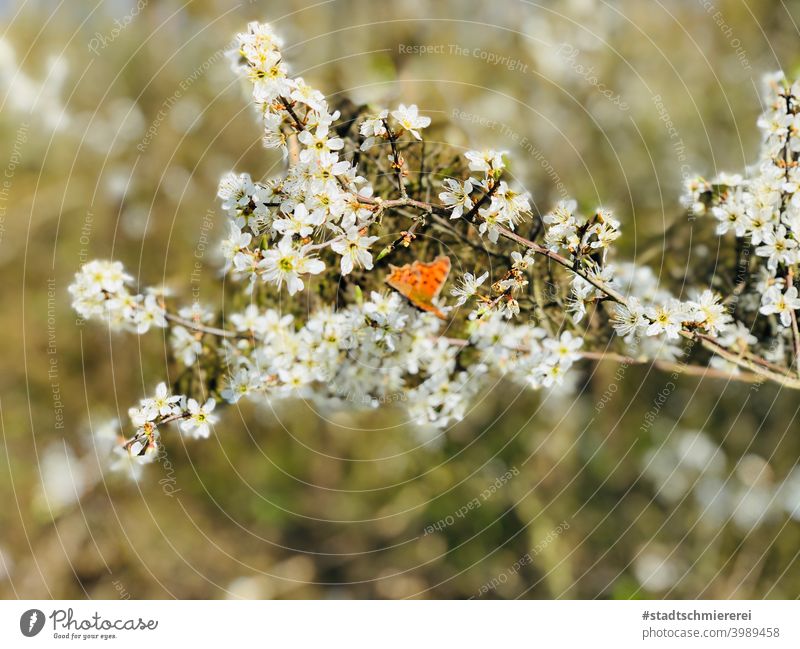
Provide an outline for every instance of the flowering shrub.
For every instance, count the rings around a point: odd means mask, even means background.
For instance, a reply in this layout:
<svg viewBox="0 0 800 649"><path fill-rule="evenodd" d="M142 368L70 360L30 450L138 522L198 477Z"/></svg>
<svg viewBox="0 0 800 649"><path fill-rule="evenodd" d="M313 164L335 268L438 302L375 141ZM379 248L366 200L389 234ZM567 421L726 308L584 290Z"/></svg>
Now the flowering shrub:
<svg viewBox="0 0 800 649"><path fill-rule="evenodd" d="M234 70L247 80L252 101L264 129L264 146L281 150L286 160L285 175L261 181L233 171L220 180L218 195L230 223L221 246L225 273L239 284L247 306L218 314L198 305L176 309L164 291L150 288L136 293L120 262L94 261L82 267L70 289L74 307L83 318L104 321L110 328L143 334L153 327L168 328L175 363L196 369L201 380L168 389L165 383L129 411L132 429L121 445L135 467L155 459L161 440L160 429L172 422L192 437L208 437L217 419L215 404L262 396L305 398L326 407L393 401L398 393L419 430L441 430L463 417L470 403L485 385L501 376L530 387L568 389L564 376L578 360L604 358L728 380L769 381L800 389L796 365L800 344L796 315L800 302L794 280L800 253L793 233L800 228L798 88L778 76L768 80L768 109L758 125L766 132L762 158L752 177L730 176L692 182L686 198L694 214L712 213L722 237L732 230L739 240L737 284L727 295L720 277L700 278L684 298L662 288L652 270L616 259L612 245L621 235L620 222L604 207L582 216L575 201L562 201L545 215L533 214L529 195L510 181L504 151L461 151L423 138L432 121L413 105L379 110L346 102L332 108L322 93L290 74L279 40L268 25L252 23L231 54ZM429 290L430 309L420 310L420 294L391 291L384 284L388 262L429 261L442 254L472 260L447 287L448 300ZM740 254L746 246L756 246L754 257Z"/></svg>

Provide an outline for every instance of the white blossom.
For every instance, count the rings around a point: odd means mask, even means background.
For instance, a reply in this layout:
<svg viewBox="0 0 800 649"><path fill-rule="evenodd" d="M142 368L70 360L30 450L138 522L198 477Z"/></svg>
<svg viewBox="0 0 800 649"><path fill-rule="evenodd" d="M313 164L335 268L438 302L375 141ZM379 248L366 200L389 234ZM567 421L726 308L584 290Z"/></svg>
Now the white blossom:
<svg viewBox="0 0 800 649"><path fill-rule="evenodd" d="M443 180L443 184L446 190L439 194L439 199L445 207L452 209L450 219L456 219L461 218L465 209L468 210L473 207L473 202L470 197L473 187L471 180L467 179L463 183L451 178Z"/></svg>
<svg viewBox="0 0 800 649"><path fill-rule="evenodd" d="M275 248L267 250L258 265L259 269L263 270L265 278L279 287L286 283L289 294L293 295L304 288L304 283L300 276L304 274L319 274L324 270L325 266L321 260L306 256L306 248L299 248L295 247L291 238L287 236L282 238Z"/></svg>
<svg viewBox="0 0 800 649"><path fill-rule="evenodd" d="M785 327L790 327L792 320L792 314L800 308L800 300L797 287L791 286L784 292L777 286L773 286L763 295L760 313L767 315L775 314L779 316L781 324Z"/></svg>
<svg viewBox="0 0 800 649"><path fill-rule="evenodd" d="M645 331L647 336L656 336L664 333L668 339L675 339L679 337L679 333L687 316L683 306L678 300L671 299L665 304L660 304L648 308L645 313L651 322Z"/></svg>
<svg viewBox="0 0 800 649"><path fill-rule="evenodd" d="M196 439L201 438L207 438L210 436L211 426L218 421L218 416L212 412L216 405L215 399L208 399L202 406L197 400L189 398L187 404L186 409L188 414L187 418L180 423L180 427L183 432L189 434Z"/></svg>
<svg viewBox="0 0 800 649"><path fill-rule="evenodd" d="M503 161L504 151L485 150L479 151L476 150L466 151L465 156L468 161L470 170L487 172L494 171L499 171L504 169L505 165Z"/></svg>
<svg viewBox="0 0 800 649"><path fill-rule="evenodd" d="M416 105L405 106L404 104L400 104L399 108L391 113L392 117L398 122L401 127L409 132L418 140L423 139L418 131L429 126L431 122L431 118L424 116L420 116Z"/></svg>
<svg viewBox="0 0 800 649"><path fill-rule="evenodd" d="M455 305L456 307L461 306L469 299L475 296L479 288L485 281L488 277L488 272L484 272L483 274L477 277L471 273L465 273L462 277L459 285L450 290L451 295L457 298Z"/></svg>
<svg viewBox="0 0 800 649"><path fill-rule="evenodd" d="M372 256L369 251L370 246L379 238L374 236L363 236L357 227L350 227L343 236L335 240L330 246L334 251L342 256L340 264L342 274L347 275L352 272L355 267L362 267L368 270L372 269L373 265Z"/></svg>

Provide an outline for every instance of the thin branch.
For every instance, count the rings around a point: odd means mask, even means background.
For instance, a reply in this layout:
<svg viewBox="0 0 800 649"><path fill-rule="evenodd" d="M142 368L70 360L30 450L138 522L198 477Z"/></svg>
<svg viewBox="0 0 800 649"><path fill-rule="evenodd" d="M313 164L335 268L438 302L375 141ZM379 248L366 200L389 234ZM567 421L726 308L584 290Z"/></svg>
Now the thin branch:
<svg viewBox="0 0 800 649"><path fill-rule="evenodd" d="M613 300L623 305L627 304L624 296L604 282L587 272L576 263L549 249L519 235L512 231L500 226L497 227L501 235L531 249L534 253L542 255L552 260L578 275L590 283Z"/></svg>
<svg viewBox="0 0 800 649"><path fill-rule="evenodd" d="M785 374L778 374L771 370L741 355L736 354L709 339L684 330L679 333L686 338L692 340L699 340L704 348L739 366L744 367L755 373L765 377L779 384L796 389L800 389L800 378L796 378Z"/></svg>
<svg viewBox="0 0 800 649"><path fill-rule="evenodd" d="M296 133L292 133L287 140L287 147L289 158L290 164L294 165L298 164L300 157L300 144Z"/></svg>
<svg viewBox="0 0 800 649"><path fill-rule="evenodd" d="M737 355L760 365L766 368L784 375L791 376L792 372L786 368L771 362L746 350L742 350ZM705 340L713 344L718 344L714 339L704 334L698 332L694 332L697 337Z"/></svg>
<svg viewBox="0 0 800 649"><path fill-rule="evenodd" d="M306 128L305 124L301 121L295 112L292 104L288 99L281 95L279 99L284 108L293 120L294 124L293 124L298 133L303 132Z"/></svg>
<svg viewBox="0 0 800 649"><path fill-rule="evenodd" d="M424 224L424 217L414 217L414 221L407 231L401 232L400 236L388 245L376 256L375 261L376 265L393 252L400 244L407 248L416 237L416 232L418 228Z"/></svg>
<svg viewBox="0 0 800 649"><path fill-rule="evenodd" d="M385 129L386 129L391 148L393 160L392 164L398 185L399 190L402 198L407 198L407 194L405 184L403 179L402 166L399 156L397 146L397 137L390 127L386 119L382 120Z"/></svg>
<svg viewBox="0 0 800 649"><path fill-rule="evenodd" d="M227 338L249 338L249 336L232 331L214 327L206 326L191 320L186 319L171 313L165 312L165 318L170 321L195 331Z"/></svg>
<svg viewBox="0 0 800 649"><path fill-rule="evenodd" d="M765 377L755 373L749 372L734 373L705 366L688 364L657 359L635 358L611 352L579 352L583 358L601 361L607 360L628 365L650 365L664 371L679 373L708 378L713 378L751 383L761 383L765 382Z"/></svg>

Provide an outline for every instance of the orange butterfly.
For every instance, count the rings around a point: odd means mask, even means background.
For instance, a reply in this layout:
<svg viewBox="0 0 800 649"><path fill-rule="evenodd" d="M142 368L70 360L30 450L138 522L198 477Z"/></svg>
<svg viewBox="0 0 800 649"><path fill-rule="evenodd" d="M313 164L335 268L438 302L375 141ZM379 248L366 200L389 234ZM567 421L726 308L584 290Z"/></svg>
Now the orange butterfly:
<svg viewBox="0 0 800 649"><path fill-rule="evenodd" d="M418 261L398 267L390 264L390 273L385 280L387 284L409 300L416 307L424 311L431 312L441 319L446 319L445 315L438 307L433 304L433 300L438 297L450 272L451 264L449 257L445 256L438 256L434 261L427 263Z"/></svg>

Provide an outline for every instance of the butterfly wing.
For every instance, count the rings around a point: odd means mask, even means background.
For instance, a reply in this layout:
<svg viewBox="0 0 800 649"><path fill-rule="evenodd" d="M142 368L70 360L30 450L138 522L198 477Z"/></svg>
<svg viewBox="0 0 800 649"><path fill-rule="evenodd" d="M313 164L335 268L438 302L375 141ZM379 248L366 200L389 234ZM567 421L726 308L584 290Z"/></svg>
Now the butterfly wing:
<svg viewBox="0 0 800 649"><path fill-rule="evenodd" d="M445 315L438 307L433 304L433 300L439 296L449 274L451 263L449 257L441 256L431 262L425 263L417 261L400 267L390 266L391 273L386 279L386 283L392 288L408 299L414 306L422 310L433 313L441 319L446 319Z"/></svg>
<svg viewBox="0 0 800 649"><path fill-rule="evenodd" d="M419 264L420 286L422 290L430 295L430 299L432 300L439 296L445 284L451 268L451 263L449 257L445 256L440 256L430 263L413 262Z"/></svg>

